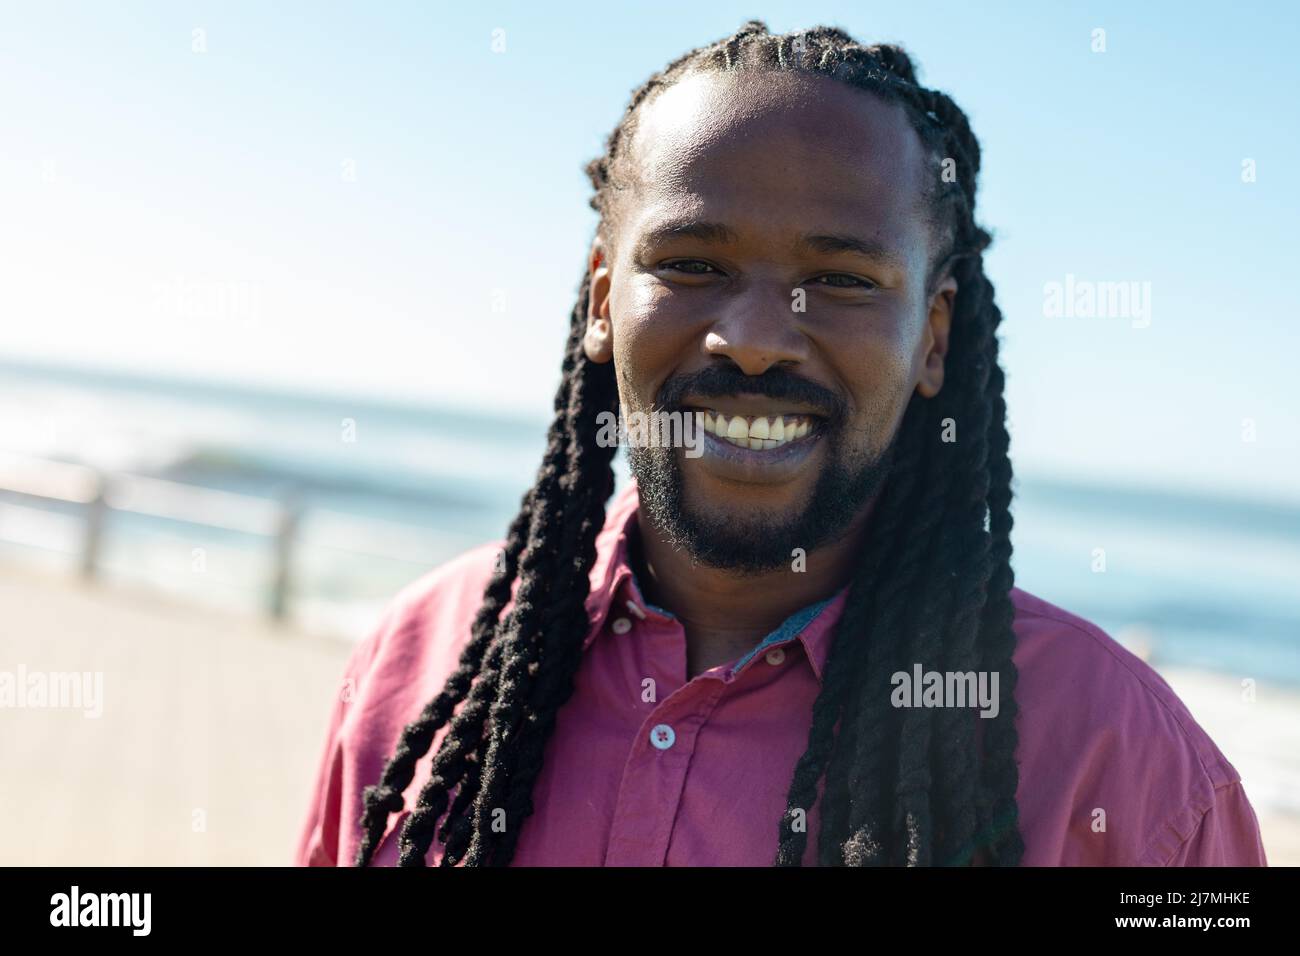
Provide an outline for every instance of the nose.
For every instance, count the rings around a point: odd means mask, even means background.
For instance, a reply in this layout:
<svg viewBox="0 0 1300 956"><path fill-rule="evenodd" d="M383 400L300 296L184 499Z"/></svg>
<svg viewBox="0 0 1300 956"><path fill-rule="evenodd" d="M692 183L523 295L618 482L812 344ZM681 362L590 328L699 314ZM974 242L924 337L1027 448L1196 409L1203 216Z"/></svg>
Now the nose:
<svg viewBox="0 0 1300 956"><path fill-rule="evenodd" d="M728 302L723 313L705 334L704 349L707 355L730 358L745 375L759 376L772 366L783 363L799 363L807 358L808 343L796 324L797 315L792 308L792 291L769 283L755 283L750 289Z"/></svg>

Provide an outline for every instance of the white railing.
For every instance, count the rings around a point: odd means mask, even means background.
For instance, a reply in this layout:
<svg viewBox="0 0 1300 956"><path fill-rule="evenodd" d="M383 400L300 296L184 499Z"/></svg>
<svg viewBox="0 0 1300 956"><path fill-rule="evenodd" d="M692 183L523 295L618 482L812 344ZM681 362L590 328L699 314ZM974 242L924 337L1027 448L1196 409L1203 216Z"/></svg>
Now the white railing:
<svg viewBox="0 0 1300 956"><path fill-rule="evenodd" d="M292 588L293 557L302 515L301 506L293 495L276 500L123 473L109 473L81 465L0 453L0 491L81 506L85 520L79 555L80 572L87 578L93 578L99 569L106 515L110 510L138 514L266 537L272 541L274 559L267 611L277 621L286 617Z"/></svg>

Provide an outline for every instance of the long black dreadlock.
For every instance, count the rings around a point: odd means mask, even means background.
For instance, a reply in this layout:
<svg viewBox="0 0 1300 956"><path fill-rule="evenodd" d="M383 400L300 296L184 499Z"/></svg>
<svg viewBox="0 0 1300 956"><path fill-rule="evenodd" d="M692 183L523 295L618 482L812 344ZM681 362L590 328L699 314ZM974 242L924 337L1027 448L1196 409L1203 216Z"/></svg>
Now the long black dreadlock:
<svg viewBox="0 0 1300 956"><path fill-rule="evenodd" d="M807 750L798 761L774 844L776 865L799 865L806 847L805 818L826 779L817 854L820 865L1017 865L1024 849L1017 822L1016 720L1010 512L1012 472L996 329L1002 319L981 259L991 237L973 221L981 150L964 114L946 94L919 86L910 57L897 45L862 46L837 27L774 35L753 19L728 38L688 52L636 90L603 155L586 165L602 235L611 235L626 150L641 105L689 72L784 70L827 76L903 106L937 168L942 161L955 176L934 176L931 206L946 238L930 272L958 280L944 387L932 400L912 395L890 453L890 471L876 506L813 709ZM585 609L596 546L614 484L611 448L597 444L598 414L619 408L613 363L593 364L582 351L591 283L585 267L574 307L547 449L535 484L524 496L455 673L404 732L378 784L366 788L356 865L366 866L437 732L447 726L426 784L400 835L400 865L421 866L435 834L444 847L442 865L508 865L532 805L531 794L558 711L571 695L589 625ZM980 722L966 708L892 708L890 675L917 662L938 670L996 672L1000 678L999 716ZM959 423L960 441L940 439ZM492 826L502 809L509 826Z"/></svg>

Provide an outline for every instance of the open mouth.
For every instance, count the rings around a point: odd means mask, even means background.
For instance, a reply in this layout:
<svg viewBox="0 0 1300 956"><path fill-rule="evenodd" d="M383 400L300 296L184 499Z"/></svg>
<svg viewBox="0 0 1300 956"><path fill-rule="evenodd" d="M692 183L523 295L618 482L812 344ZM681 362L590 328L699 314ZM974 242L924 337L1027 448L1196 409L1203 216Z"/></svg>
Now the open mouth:
<svg viewBox="0 0 1300 956"><path fill-rule="evenodd" d="M714 408L694 406L688 406L687 411L703 412L705 430L716 437L740 448L756 451L771 450L816 437L824 426L824 419L816 415L794 411L786 412L779 411L766 415L728 415Z"/></svg>

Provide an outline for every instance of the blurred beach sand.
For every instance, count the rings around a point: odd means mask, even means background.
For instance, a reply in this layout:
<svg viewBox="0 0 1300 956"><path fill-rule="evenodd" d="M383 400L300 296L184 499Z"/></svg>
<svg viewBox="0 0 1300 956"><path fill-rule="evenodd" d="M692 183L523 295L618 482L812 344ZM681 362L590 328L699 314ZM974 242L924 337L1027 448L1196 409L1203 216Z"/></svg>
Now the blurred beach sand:
<svg viewBox="0 0 1300 956"><path fill-rule="evenodd" d="M78 710L0 709L0 753L7 783L0 791L0 863L34 865L282 865L290 862L297 832L304 815L328 719L350 646L342 641L276 628L261 620L170 601L152 594L102 587L0 564L0 670L103 672L103 716L91 717Z"/></svg>
<svg viewBox="0 0 1300 956"><path fill-rule="evenodd" d="M288 865L307 804L328 718L351 646L341 640L309 635L254 619L170 601L151 593L82 585L73 579L0 563L0 671L103 672L103 716L90 717L77 710L0 708L0 752L6 783L0 790L0 865ZM1203 671L1161 671L1241 774L1259 817L1270 865L1300 864L1300 694L1260 684L1254 701L1244 701L1239 680Z"/></svg>

